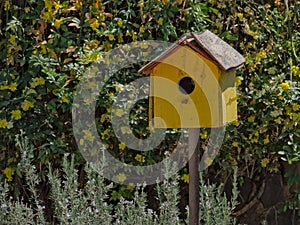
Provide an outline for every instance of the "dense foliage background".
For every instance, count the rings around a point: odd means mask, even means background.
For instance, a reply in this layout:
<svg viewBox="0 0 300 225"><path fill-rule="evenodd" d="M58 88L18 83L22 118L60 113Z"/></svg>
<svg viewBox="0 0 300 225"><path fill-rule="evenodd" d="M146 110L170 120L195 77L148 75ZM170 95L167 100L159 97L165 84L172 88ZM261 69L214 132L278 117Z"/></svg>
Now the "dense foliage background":
<svg viewBox="0 0 300 225"><path fill-rule="evenodd" d="M211 30L233 46L246 57L246 65L237 73L239 119L227 126L226 137L220 153L210 168L210 172L218 170L223 180L231 173L233 167L239 166L239 176L252 178L257 173L285 173L282 168L283 162L299 165L300 157L300 124L300 60L299 56L300 34L300 1L263 0L257 1L235 0L213 0L209 1L183 0L171 1L165 0L141 1L72 0L68 1L50 0L31 0L27 1L15 0L3 0L0 4L0 157L0 181L9 183L12 196L26 196L22 171L18 165L20 153L15 146L15 135L23 131L33 143L36 169L43 180L40 185L42 198L48 198L47 175L49 161L56 168L60 168L64 157L75 154L78 168L84 163L72 136L71 109L74 91L88 65L98 60L102 60L102 54L120 45L136 41L153 39L173 42L183 34L190 31ZM139 76L136 68L130 68L117 75L111 81L102 97L98 102L101 138L112 145L111 149L124 161L131 160L138 164L150 163L163 157L165 151L171 151L176 141L176 132L170 134L159 150L159 154L136 154L117 140L110 125L110 109L115 94L123 88L125 84ZM136 135L146 135L147 113L147 102L141 102L137 107L139 115L133 115L133 129ZM299 177L300 169L288 171L289 183L294 197L287 206L293 209L299 207ZM133 193L131 188L117 185L110 199L117 200L121 196L130 197ZM210 130L202 129L201 138L204 145ZM183 182L188 182L187 169L180 171ZM80 182L84 183L84 171L79 176ZM92 138L86 132L86 138ZM120 176L120 181L127 178Z"/></svg>

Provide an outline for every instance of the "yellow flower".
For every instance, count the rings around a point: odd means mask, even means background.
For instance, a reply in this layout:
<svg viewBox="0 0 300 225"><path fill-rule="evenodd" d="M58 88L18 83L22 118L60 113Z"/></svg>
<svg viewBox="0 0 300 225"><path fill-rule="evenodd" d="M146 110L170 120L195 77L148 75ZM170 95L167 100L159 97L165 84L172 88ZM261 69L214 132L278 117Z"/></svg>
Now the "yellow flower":
<svg viewBox="0 0 300 225"><path fill-rule="evenodd" d="M95 62L99 60L100 59L100 55L99 52L95 52L97 51L90 53L88 56L87 61L90 62Z"/></svg>
<svg viewBox="0 0 300 225"><path fill-rule="evenodd" d="M269 140L269 136L268 134L264 140L263 139L264 144L268 144L270 141Z"/></svg>
<svg viewBox="0 0 300 225"><path fill-rule="evenodd" d="M131 134L132 132L132 131L129 126L122 126L121 129L122 134Z"/></svg>
<svg viewBox="0 0 300 225"><path fill-rule="evenodd" d="M12 91L16 91L17 89L17 83L13 82L15 83L10 84L9 89Z"/></svg>
<svg viewBox="0 0 300 225"><path fill-rule="evenodd" d="M293 65L292 68L292 73L294 76L299 75L300 75L300 68L297 66Z"/></svg>
<svg viewBox="0 0 300 225"><path fill-rule="evenodd" d="M132 38L133 40L137 40L138 36L137 37L137 32L133 32L132 34Z"/></svg>
<svg viewBox="0 0 300 225"><path fill-rule="evenodd" d="M243 13L236 13L236 15L239 19L241 22L243 19Z"/></svg>
<svg viewBox="0 0 300 225"><path fill-rule="evenodd" d="M127 185L127 189L130 191L133 191L135 187L136 186L132 183L131 183Z"/></svg>
<svg viewBox="0 0 300 225"><path fill-rule="evenodd" d="M207 131L204 131L200 133L201 140L202 139L206 139L207 137Z"/></svg>
<svg viewBox="0 0 300 225"><path fill-rule="evenodd" d="M239 77L237 77L236 80L236 85L238 86L242 84L242 79Z"/></svg>
<svg viewBox="0 0 300 225"><path fill-rule="evenodd" d="M114 35L113 34L109 34L107 35L110 41L113 41L114 39Z"/></svg>
<svg viewBox="0 0 300 225"><path fill-rule="evenodd" d="M261 162L261 166L264 167L268 166L267 165L270 161L270 159L266 158L264 158Z"/></svg>
<svg viewBox="0 0 300 225"><path fill-rule="evenodd" d="M232 144L233 147L238 147L238 142L234 141Z"/></svg>
<svg viewBox="0 0 300 225"><path fill-rule="evenodd" d="M3 120L0 120L0 128L7 128L9 124L5 119L1 119Z"/></svg>
<svg viewBox="0 0 300 225"><path fill-rule="evenodd" d="M131 48L132 47L127 44L126 44L122 46L125 51L130 51Z"/></svg>
<svg viewBox="0 0 300 225"><path fill-rule="evenodd" d="M44 54L48 53L47 52L47 48L45 44L42 44L41 47L41 52Z"/></svg>
<svg viewBox="0 0 300 225"><path fill-rule="evenodd" d="M260 57L265 58L267 57L266 51L263 50L259 52Z"/></svg>
<svg viewBox="0 0 300 225"><path fill-rule="evenodd" d="M285 107L286 113L287 115L291 114L292 110L293 109L289 106L287 106Z"/></svg>
<svg viewBox="0 0 300 225"><path fill-rule="evenodd" d="M253 47L253 44L250 42L248 42L246 46L247 49L249 49Z"/></svg>
<svg viewBox="0 0 300 225"><path fill-rule="evenodd" d="M49 10L50 11L51 11L53 4L52 5L52 0L45 0L45 8Z"/></svg>
<svg viewBox="0 0 300 225"><path fill-rule="evenodd" d="M11 113L13 118L16 120L19 120L20 119L22 114L20 110L13 110Z"/></svg>
<svg viewBox="0 0 300 225"><path fill-rule="evenodd" d="M10 2L9 1L5 1L4 6L4 10L6 11L10 9Z"/></svg>
<svg viewBox="0 0 300 225"><path fill-rule="evenodd" d="M213 159L209 157L208 156L205 160L206 165L210 166L212 164L213 160Z"/></svg>
<svg viewBox="0 0 300 225"><path fill-rule="evenodd" d="M280 84L280 87L284 90L288 90L290 86L288 82L284 82Z"/></svg>
<svg viewBox="0 0 300 225"><path fill-rule="evenodd" d="M80 139L79 143L81 144L79 145L83 145L84 143L84 139Z"/></svg>
<svg viewBox="0 0 300 225"><path fill-rule="evenodd" d="M121 173L117 175L117 180L122 183L125 181L127 177L126 176L124 173Z"/></svg>
<svg viewBox="0 0 300 225"><path fill-rule="evenodd" d="M282 122L280 117L279 117L273 121L277 123L277 124L281 124L281 122Z"/></svg>
<svg viewBox="0 0 300 225"><path fill-rule="evenodd" d="M283 100L284 100L284 95L283 97L281 93L278 94L278 99Z"/></svg>
<svg viewBox="0 0 300 225"><path fill-rule="evenodd" d="M12 175L14 175L14 172L10 167L6 167L3 171L2 169L3 175L4 173L8 181L12 181Z"/></svg>
<svg viewBox="0 0 300 225"><path fill-rule="evenodd" d="M140 33L144 33L145 31L145 29L143 25L139 28Z"/></svg>
<svg viewBox="0 0 300 225"><path fill-rule="evenodd" d="M94 6L97 10L99 7L99 2L95 2L94 5Z"/></svg>
<svg viewBox="0 0 300 225"><path fill-rule="evenodd" d="M189 183L189 174L183 174L181 177L181 181L182 179L185 183Z"/></svg>
<svg viewBox="0 0 300 225"><path fill-rule="evenodd" d="M126 32L125 36L131 36L131 34L129 30L126 30Z"/></svg>
<svg viewBox="0 0 300 225"><path fill-rule="evenodd" d="M124 110L122 109L118 109L115 111L115 115L119 117L123 116L124 114Z"/></svg>
<svg viewBox="0 0 300 225"><path fill-rule="evenodd" d="M145 157L139 154L138 153L135 157L135 161L136 160L140 162L145 162Z"/></svg>
<svg viewBox="0 0 300 225"><path fill-rule="evenodd" d="M255 71L256 68L257 70L257 65L253 62L249 62L249 67L250 71Z"/></svg>
<svg viewBox="0 0 300 225"><path fill-rule="evenodd" d="M15 75L14 74L10 74L10 77L13 79L15 79Z"/></svg>
<svg viewBox="0 0 300 225"><path fill-rule="evenodd" d="M15 44L16 40L16 35L10 35L9 40L9 41L11 44Z"/></svg>
<svg viewBox="0 0 300 225"><path fill-rule="evenodd" d="M27 100L25 100L21 106L21 108L25 111L26 111L30 108L33 108L34 107L34 103Z"/></svg>
<svg viewBox="0 0 300 225"><path fill-rule="evenodd" d="M138 6L141 8L145 7L144 6L144 1L142 0L138 2Z"/></svg>
<svg viewBox="0 0 300 225"><path fill-rule="evenodd" d="M63 7L60 3L60 1L56 2L54 2L55 9L56 11Z"/></svg>
<svg viewBox="0 0 300 225"><path fill-rule="evenodd" d="M24 9L25 13L29 13L30 11L30 7L25 7Z"/></svg>
<svg viewBox="0 0 300 225"><path fill-rule="evenodd" d="M53 24L53 26L57 28L57 29L60 28L60 27L63 22L63 20L61 19L56 19Z"/></svg>
<svg viewBox="0 0 300 225"><path fill-rule="evenodd" d="M102 139L107 139L107 136L109 136L109 130L106 130L102 132L101 135Z"/></svg>
<svg viewBox="0 0 300 225"><path fill-rule="evenodd" d="M104 114L102 114L100 120L101 123L104 123L107 119L108 121L109 115L105 114Z"/></svg>
<svg viewBox="0 0 300 225"><path fill-rule="evenodd" d="M94 30L98 28L100 25L98 21L99 20L93 19L92 20L91 24L90 22L90 27Z"/></svg>
<svg viewBox="0 0 300 225"><path fill-rule="evenodd" d="M248 117L248 122L253 123L255 120L255 116L252 116Z"/></svg>
<svg viewBox="0 0 300 225"><path fill-rule="evenodd" d="M14 49L14 47L12 46L8 46L7 53L10 57L12 54L11 54ZM12 63L11 65L13 65ZM11 59L11 61L12 61L12 60Z"/></svg>
<svg viewBox="0 0 300 225"><path fill-rule="evenodd" d="M41 17L42 19L47 20L51 20L53 16L52 12L44 12L42 16Z"/></svg>
<svg viewBox="0 0 300 225"><path fill-rule="evenodd" d="M300 107L297 103L295 103L292 105L293 111L298 111Z"/></svg>
<svg viewBox="0 0 300 225"><path fill-rule="evenodd" d="M258 143L258 138L254 137L256 138L250 138L251 140L250 139L251 143Z"/></svg>
<svg viewBox="0 0 300 225"><path fill-rule="evenodd" d="M240 125L239 120L234 120L233 123L234 126L238 127Z"/></svg>
<svg viewBox="0 0 300 225"><path fill-rule="evenodd" d="M157 21L158 24L161 25L163 24L163 18L161 16Z"/></svg>
<svg viewBox="0 0 300 225"><path fill-rule="evenodd" d="M121 143L119 143L118 147L119 145L119 149L123 150L127 147L126 146L122 141Z"/></svg>
<svg viewBox="0 0 300 225"><path fill-rule="evenodd" d="M35 81L37 85L44 85L45 83L45 79L42 77L38 77L34 79L36 80Z"/></svg>
<svg viewBox="0 0 300 225"><path fill-rule="evenodd" d="M83 138L86 140L93 142L95 137L94 137L90 131L88 130L83 130L84 136Z"/></svg>
<svg viewBox="0 0 300 225"><path fill-rule="evenodd" d="M61 104L63 101L65 103L69 103L69 100L67 95L66 94L62 96L60 100Z"/></svg>
<svg viewBox="0 0 300 225"><path fill-rule="evenodd" d="M146 49L149 47L148 43L145 41L144 41L140 44L141 48Z"/></svg>
<svg viewBox="0 0 300 225"><path fill-rule="evenodd" d="M122 20L118 20L117 25L120 27L124 26L123 25L123 21Z"/></svg>
<svg viewBox="0 0 300 225"><path fill-rule="evenodd" d="M81 9L82 5L82 0L76 0L76 2L74 2L74 6L78 9Z"/></svg>

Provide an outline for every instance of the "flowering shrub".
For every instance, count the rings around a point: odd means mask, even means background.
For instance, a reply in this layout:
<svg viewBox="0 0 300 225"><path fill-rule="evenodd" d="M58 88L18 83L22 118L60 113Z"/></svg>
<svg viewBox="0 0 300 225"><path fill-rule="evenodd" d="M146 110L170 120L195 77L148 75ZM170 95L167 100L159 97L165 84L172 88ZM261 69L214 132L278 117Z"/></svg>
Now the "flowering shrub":
<svg viewBox="0 0 300 225"><path fill-rule="evenodd" d="M45 165L50 161L54 161L57 165L61 164L60 160L65 152L74 152L76 148L72 135L70 116L74 91L86 67L93 62L100 59L102 53L122 44L138 40L154 39L175 40L183 31L179 31L174 25L180 24L186 28L196 29L206 23L207 18L203 16L196 21L193 20L194 15L187 12L196 9L200 13L200 9L194 1L187 5L181 1L156 1L132 3L119 1L103 1L97 0L81 1L77 0L71 1L48 0L42 1L13 2L8 0L1 3L0 37L1 41L0 54L1 65L0 72L0 123L1 169L8 180L12 180L12 175L22 175L17 165L19 154L14 147L13 136L23 129L33 141L36 147L36 162L41 173L46 169ZM109 108L112 100L104 99L100 102L101 108L106 108L107 112L101 112L101 121L105 122L108 118ZM131 76L131 72L127 71L121 79L117 80L116 85L110 88L110 94L115 93L122 84ZM105 129L100 136L111 141L114 134ZM127 146L114 140L115 145L122 151ZM137 162L144 161L144 156L135 156ZM85 137L90 138L88 131L86 131Z"/></svg>
<svg viewBox="0 0 300 225"><path fill-rule="evenodd" d="M45 180L50 161L54 168L61 166L63 157L66 153L77 153L76 163L83 163L82 157L78 154L71 127L71 107L76 87L88 66L99 59L108 64L110 60L101 58L104 53L120 45L136 41L155 39L173 42L185 32L209 29L238 49L246 58L246 66L237 72L238 98L238 120L227 126L227 134L219 156L213 161L227 170L237 165L241 168L248 167L274 172L278 171L282 160L291 163L300 161L299 139L300 95L300 64L299 53L300 35L299 16L300 8L299 1L258 1L234 0L188 1L177 0L172 1L164 0L145 1L71 0L17 1L5 0L0 2L0 165L0 181L7 180L16 194L21 188L23 170L19 169L20 152L15 146L14 136L23 130L34 143L34 164L41 177ZM170 131L167 139L155 153L132 152L124 143L118 141L110 125L111 113L121 117L123 110L109 111L115 96L126 84L138 77L137 68L131 67L115 75L99 98L97 108L98 125L100 138L108 143L112 152L124 162L131 161L138 165L149 164L161 160L166 150L172 150L177 141L176 131ZM147 125L147 101L135 105L137 114L131 113L133 130L123 129L122 133L134 132L138 137L146 137L150 131L146 129ZM94 139L89 130L83 130L84 137L79 144L84 145L85 141ZM201 140L206 141L210 130L202 129ZM181 176L183 181L188 182L187 170L183 170ZM118 191L126 194L133 192L120 186ZM127 180L122 173L117 176L120 182ZM121 198L117 191L114 199Z"/></svg>
<svg viewBox="0 0 300 225"><path fill-rule="evenodd" d="M239 119L228 127L228 137L222 149L223 157L228 158L225 162L233 165L238 164L256 165L256 168L265 168L269 171L276 171L280 169L279 161L283 160L291 163L300 161L299 134L300 104L299 100L300 88L299 57L297 53L299 49L299 2L290 2L290 6L281 1L277 1L273 4L260 5L250 1L241 1L235 2L227 0L225 1L216 1L213 6L220 9L220 17L216 17L215 30L219 32L225 29L222 21L227 20L227 34L224 38L231 39L233 43L246 58L246 64L243 70L238 72L237 82L238 88L238 113ZM223 16L230 14L230 17ZM225 6L230 5L230 9Z"/></svg>

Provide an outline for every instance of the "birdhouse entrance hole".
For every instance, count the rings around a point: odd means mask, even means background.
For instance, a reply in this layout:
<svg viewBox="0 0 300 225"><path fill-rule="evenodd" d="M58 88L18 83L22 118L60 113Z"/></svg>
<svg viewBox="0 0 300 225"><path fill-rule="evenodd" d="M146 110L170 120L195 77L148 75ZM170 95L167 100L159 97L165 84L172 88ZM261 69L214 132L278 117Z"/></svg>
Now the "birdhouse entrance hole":
<svg viewBox="0 0 300 225"><path fill-rule="evenodd" d="M184 78L180 79L179 84L179 89L182 93L186 94L190 94L194 91L195 87L195 84L192 78L190 77L182 77Z"/></svg>

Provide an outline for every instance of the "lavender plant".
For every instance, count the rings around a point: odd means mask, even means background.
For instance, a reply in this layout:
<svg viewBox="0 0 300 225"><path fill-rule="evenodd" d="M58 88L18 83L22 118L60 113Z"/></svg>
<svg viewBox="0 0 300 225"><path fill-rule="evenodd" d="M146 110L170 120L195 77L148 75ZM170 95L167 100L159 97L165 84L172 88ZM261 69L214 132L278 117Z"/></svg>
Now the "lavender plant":
<svg viewBox="0 0 300 225"><path fill-rule="evenodd" d="M0 185L0 218L1 224L48 224L52 223L57 224L97 224L106 225L115 224L126 225L130 224L143 225L188 224L188 218L185 222L180 219L180 213L177 206L179 201L179 190L177 168L171 161L164 160L164 171L165 177L172 177L156 185L158 208L156 211L150 208L147 203L147 195L144 190L145 184L136 187L133 199L129 201L128 199L123 198L115 205L109 202L109 194L113 186L106 180L89 164L85 165L86 181L84 187L80 186L78 181L79 177L75 164L75 160L73 155L69 161L66 156L63 162L63 166L61 170L54 170L50 164L48 177L51 187L51 198L54 203L54 221L46 221L44 213L44 208L43 204L40 200L37 185L41 182L37 172L32 162L34 149L28 138L22 133L16 137L17 146L20 150L21 154L21 160L18 166L24 173L24 178L27 184L26 189L31 197L26 201L23 199L14 199L9 196L9 185L5 182ZM222 193L222 185L218 186L214 184L206 184L201 175L200 190L200 212L201 223L208 225L216 225L222 224L229 225L236 224L236 220L232 215L233 211L237 204L237 173L235 169L233 184L232 199L228 200L226 196ZM172 176L169 174L176 174Z"/></svg>

